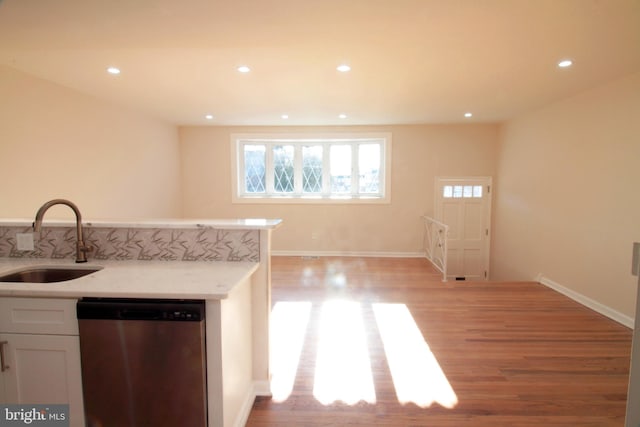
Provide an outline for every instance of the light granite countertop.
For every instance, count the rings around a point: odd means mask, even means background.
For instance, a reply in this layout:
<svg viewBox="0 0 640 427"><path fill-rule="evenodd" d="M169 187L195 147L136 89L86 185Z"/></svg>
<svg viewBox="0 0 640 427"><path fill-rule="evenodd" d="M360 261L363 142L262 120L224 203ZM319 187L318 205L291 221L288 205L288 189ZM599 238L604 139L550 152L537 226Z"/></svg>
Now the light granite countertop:
<svg viewBox="0 0 640 427"><path fill-rule="evenodd" d="M261 230L277 229L282 223L282 219L264 219L256 218L254 219L156 219L126 220L122 221L116 220L91 220L83 219L82 223L83 227L107 227L130 228L205 228L232 229ZM0 226L20 226L29 227L33 224L33 219L0 219ZM50 227L63 227L75 226L75 220L61 220L44 218L43 226Z"/></svg>
<svg viewBox="0 0 640 427"><path fill-rule="evenodd" d="M24 283L0 282L0 296L23 297L52 297L68 298L91 297L194 299L225 299L235 286L247 279L257 270L259 263L249 262L188 262L154 261L91 261L87 263L77 264L69 260L0 258L0 275L30 267L50 266L55 267L76 267L81 268L102 267L101 270L73 280L53 283Z"/></svg>

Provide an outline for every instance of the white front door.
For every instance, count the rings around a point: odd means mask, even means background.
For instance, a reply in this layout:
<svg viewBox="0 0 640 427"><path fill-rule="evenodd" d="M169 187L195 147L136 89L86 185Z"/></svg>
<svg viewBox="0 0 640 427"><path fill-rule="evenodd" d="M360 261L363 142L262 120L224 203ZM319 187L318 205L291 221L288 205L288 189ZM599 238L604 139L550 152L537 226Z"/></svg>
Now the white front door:
<svg viewBox="0 0 640 427"><path fill-rule="evenodd" d="M491 177L437 177L436 182L435 218L449 226L447 262L448 277L462 280L486 280L489 276L489 265L491 198Z"/></svg>

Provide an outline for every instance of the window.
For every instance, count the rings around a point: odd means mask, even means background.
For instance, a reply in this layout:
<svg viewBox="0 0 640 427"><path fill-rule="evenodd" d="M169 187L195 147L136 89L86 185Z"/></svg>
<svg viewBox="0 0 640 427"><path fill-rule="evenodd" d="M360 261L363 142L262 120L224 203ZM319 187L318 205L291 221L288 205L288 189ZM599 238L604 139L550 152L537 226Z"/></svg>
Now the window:
<svg viewBox="0 0 640 427"><path fill-rule="evenodd" d="M233 175L233 198L235 202L254 202L258 201L273 202L283 201L290 202L389 202L389 181L391 135L387 134L341 134L328 136L292 135L232 135L233 152L235 156Z"/></svg>
<svg viewBox="0 0 640 427"><path fill-rule="evenodd" d="M482 191L483 187L480 185L463 185L445 185L443 188L443 198L482 198Z"/></svg>

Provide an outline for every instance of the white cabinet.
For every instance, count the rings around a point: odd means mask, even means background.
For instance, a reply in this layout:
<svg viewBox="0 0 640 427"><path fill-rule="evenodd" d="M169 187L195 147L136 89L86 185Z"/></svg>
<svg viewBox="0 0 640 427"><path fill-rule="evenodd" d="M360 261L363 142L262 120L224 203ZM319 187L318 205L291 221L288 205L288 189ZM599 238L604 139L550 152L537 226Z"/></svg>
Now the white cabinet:
<svg viewBox="0 0 640 427"><path fill-rule="evenodd" d="M0 375L0 402L22 404L69 404L70 426L84 426L84 419L79 342L77 320L75 313L76 299L0 298L0 342L2 342L3 369Z"/></svg>

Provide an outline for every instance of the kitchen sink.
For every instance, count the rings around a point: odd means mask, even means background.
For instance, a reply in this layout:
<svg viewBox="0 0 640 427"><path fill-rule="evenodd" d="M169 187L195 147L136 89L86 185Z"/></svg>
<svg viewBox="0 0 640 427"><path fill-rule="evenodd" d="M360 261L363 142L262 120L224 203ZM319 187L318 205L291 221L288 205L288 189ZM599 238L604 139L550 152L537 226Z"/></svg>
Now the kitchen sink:
<svg viewBox="0 0 640 427"><path fill-rule="evenodd" d="M98 271L103 267L58 267L49 266L43 267L31 267L5 274L0 277L0 282L13 282L36 283L46 283L61 282L79 278Z"/></svg>

